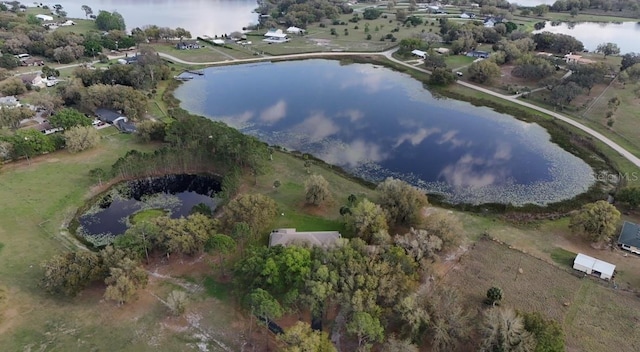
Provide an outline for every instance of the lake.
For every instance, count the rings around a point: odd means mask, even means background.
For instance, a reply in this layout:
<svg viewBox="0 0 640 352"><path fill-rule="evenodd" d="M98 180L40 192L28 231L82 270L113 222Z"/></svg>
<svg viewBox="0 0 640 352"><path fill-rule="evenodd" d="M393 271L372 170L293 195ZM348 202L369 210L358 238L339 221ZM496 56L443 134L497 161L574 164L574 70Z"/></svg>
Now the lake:
<svg viewBox="0 0 640 352"><path fill-rule="evenodd" d="M190 31L194 37L205 35L214 36L241 30L245 26L257 22L257 14L252 12L258 6L256 0L61 0L55 3L60 3L71 18L85 18L85 13L81 9L82 5L89 5L96 16L99 10L112 11L116 10L123 15L128 30L138 27L155 24L161 27L181 27Z"/></svg>
<svg viewBox="0 0 640 352"><path fill-rule="evenodd" d="M621 54L632 52L640 52L640 25L636 22L610 23L597 23L593 22L573 23L546 22L545 28L539 31L535 31L534 33L545 31L570 35L581 41L589 51L594 51L599 44L609 42L616 43L621 50Z"/></svg>
<svg viewBox="0 0 640 352"><path fill-rule="evenodd" d="M194 113L225 122L270 144L310 153L332 164L338 165L363 178L378 181L390 176L402 179L427 191L444 195L449 202L478 204L490 202L518 204L533 203L542 205L570 198L587 190L593 182L593 172L585 162L550 142L550 135L537 124L527 123L489 109L454 100L436 98L415 79L389 69L369 64L343 64L330 60L308 60L302 61L229 66L205 69L205 75L182 84L175 93L184 108Z"/></svg>
<svg viewBox="0 0 640 352"><path fill-rule="evenodd" d="M189 215L193 207L202 203L213 210L217 207L218 199L214 195L220 191L220 183L218 179L208 176L183 174L148 178L124 182L113 187L108 191L90 201L90 205L78 218L79 226L76 232L78 236L97 246L105 245L111 242L115 236L123 234L131 223L131 216L143 210L155 209L161 210L171 217L176 218Z"/></svg>
<svg viewBox="0 0 640 352"><path fill-rule="evenodd" d="M509 2L511 3L515 3L521 6L526 7L534 7L538 5L545 4L550 6L557 0L511 0Z"/></svg>

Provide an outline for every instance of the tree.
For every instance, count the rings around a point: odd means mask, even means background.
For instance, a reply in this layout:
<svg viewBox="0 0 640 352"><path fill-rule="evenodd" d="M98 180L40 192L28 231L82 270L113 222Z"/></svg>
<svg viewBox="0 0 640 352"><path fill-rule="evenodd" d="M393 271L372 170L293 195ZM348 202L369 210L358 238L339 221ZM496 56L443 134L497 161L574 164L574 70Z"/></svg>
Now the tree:
<svg viewBox="0 0 640 352"><path fill-rule="evenodd" d="M97 16L95 20L97 28L102 31L119 30L126 30L126 27L124 19L119 13L115 11L111 13L111 12L101 10Z"/></svg>
<svg viewBox="0 0 640 352"><path fill-rule="evenodd" d="M470 323L472 318L469 313L465 310L458 292L451 288L441 290L437 290L425 303L428 307L431 319L431 323L428 328L432 346L435 352L446 352L455 350L459 344L469 337L471 329Z"/></svg>
<svg viewBox="0 0 640 352"><path fill-rule="evenodd" d="M537 15L538 16L542 16L549 11L549 6L544 4L540 4L542 5L535 6L533 9L533 13Z"/></svg>
<svg viewBox="0 0 640 352"><path fill-rule="evenodd" d="M429 80L429 84L433 85L442 86L446 86L451 84L455 82L457 78L456 74L445 68L438 67L433 70Z"/></svg>
<svg viewBox="0 0 640 352"><path fill-rule="evenodd" d="M19 95L25 93L27 90L25 85L22 80L18 77L14 77L5 80L0 83L0 93L7 95Z"/></svg>
<svg viewBox="0 0 640 352"><path fill-rule="evenodd" d="M53 127L58 127L67 130L77 126L84 127L92 126L92 121L83 114L77 110L72 108L65 108L60 110L50 117L49 121Z"/></svg>
<svg viewBox="0 0 640 352"><path fill-rule="evenodd" d="M280 317L284 314L284 310L275 298L274 298L266 291L260 288L256 288L247 296L247 302L253 314L257 316L268 326L269 322Z"/></svg>
<svg viewBox="0 0 640 352"><path fill-rule="evenodd" d="M25 119L33 117L34 113L32 110L24 106L11 108L2 108L0 105L0 127L7 127L13 130L17 130L21 126L21 122Z"/></svg>
<svg viewBox="0 0 640 352"><path fill-rule="evenodd" d="M620 49L616 43L606 42L608 43L602 43L597 46L596 52L598 52L603 53L603 54L605 58L609 55L616 55L620 53Z"/></svg>
<svg viewBox="0 0 640 352"><path fill-rule="evenodd" d="M552 89L549 97L551 102L555 105L561 108L568 104L572 101L578 96L584 92L584 88L574 82L565 82L567 83L557 85Z"/></svg>
<svg viewBox="0 0 640 352"><path fill-rule="evenodd" d="M524 320L524 326L527 331L533 334L537 342L534 352L565 352L564 332L562 326L556 321L552 319L545 319L539 312L525 313L518 313Z"/></svg>
<svg viewBox="0 0 640 352"><path fill-rule="evenodd" d="M209 238L205 246L206 250L211 253L217 253L219 258L218 263L220 267L221 275L224 276L225 274L224 270L225 264L224 259L226 255L233 252L236 248L236 243L233 238L229 236L221 234L215 234Z"/></svg>
<svg viewBox="0 0 640 352"><path fill-rule="evenodd" d="M359 237L368 242L371 241L372 235L377 232L383 230L389 230L385 213L380 206L365 199L352 208L351 215L347 217L347 226L353 230Z"/></svg>
<svg viewBox="0 0 640 352"><path fill-rule="evenodd" d="M427 44L419 38L405 38L400 41L398 52L399 55L410 55L413 50L418 49L422 50L427 49Z"/></svg>
<svg viewBox="0 0 640 352"><path fill-rule="evenodd" d="M382 11L378 10L379 9L368 7L370 8L366 8L363 13L363 18L367 20L373 20L378 18L382 15Z"/></svg>
<svg viewBox="0 0 640 352"><path fill-rule="evenodd" d="M146 271L134 261L125 257L115 265L117 266L109 269L110 274L105 280L105 284L108 285L104 295L105 299L117 301L119 305L128 302L135 298L135 295L138 289L145 287L148 281L148 277Z"/></svg>
<svg viewBox="0 0 640 352"><path fill-rule="evenodd" d="M164 123L157 121L145 120L138 124L136 131L136 135L140 140L144 142L155 141L164 141L165 133L165 129L166 125Z"/></svg>
<svg viewBox="0 0 640 352"><path fill-rule="evenodd" d="M281 182L279 180L275 180L273 184L274 189L277 191L281 185Z"/></svg>
<svg viewBox="0 0 640 352"><path fill-rule="evenodd" d="M410 232L403 235L396 235L394 238L394 243L399 247L404 249L410 257L414 259L418 263L422 263L422 259L434 259L442 247L442 240L436 236L433 235L424 230L416 230L411 228Z"/></svg>
<svg viewBox="0 0 640 352"><path fill-rule="evenodd" d="M445 249L456 247L461 242L461 238L464 232L462 225L458 218L454 215L443 212L437 212L426 217L423 227L429 234L436 236L442 240L442 248Z"/></svg>
<svg viewBox="0 0 640 352"><path fill-rule="evenodd" d="M400 340L392 337L387 340L387 342L383 345L382 352L419 352L417 345L412 344L410 340Z"/></svg>
<svg viewBox="0 0 640 352"><path fill-rule="evenodd" d="M623 55L622 58L621 66L620 70L623 71L632 66L635 64L640 63L640 53L638 53L631 52ZM1 62L0 61L0 66L2 66Z"/></svg>
<svg viewBox="0 0 640 352"><path fill-rule="evenodd" d="M52 294L63 294L69 296L74 296L91 283L100 279L100 259L97 254L87 251L77 251L55 256L49 260L41 264L44 274L41 283L45 290Z"/></svg>
<svg viewBox="0 0 640 352"><path fill-rule="evenodd" d="M237 223L246 223L250 229L250 233L255 236L268 228L277 214L277 205L273 199L261 194L242 194L237 198L230 201L224 208L223 214L221 218L221 222L224 228L231 231Z"/></svg>
<svg viewBox="0 0 640 352"><path fill-rule="evenodd" d="M4 53L0 58L0 67L6 69L11 70L19 66L20 63L18 59L13 55L9 53Z"/></svg>
<svg viewBox="0 0 640 352"><path fill-rule="evenodd" d="M155 222L150 220L148 221L137 222L127 229L124 235L118 236L114 241L113 246L128 251L139 258L144 256L148 264L149 260L149 253L153 248L153 244L162 230L157 226ZM94 169L90 171L101 170L102 169Z"/></svg>
<svg viewBox="0 0 640 352"><path fill-rule="evenodd" d="M435 71L436 68L441 68L445 69L446 67L446 63L443 56L441 55L430 54L424 59L425 66L429 69L431 69Z"/></svg>
<svg viewBox="0 0 640 352"><path fill-rule="evenodd" d="M287 352L335 352L336 350L329 338L327 333L320 331L314 331L309 324L298 321L295 325L288 329L284 334L277 337L279 341L285 344L285 347L280 351Z"/></svg>
<svg viewBox="0 0 640 352"><path fill-rule="evenodd" d="M370 342L381 342L384 337L384 329L381 324L379 319L370 315L368 312L355 312L352 316L350 320L346 325L347 332L357 337L359 348L367 349Z"/></svg>
<svg viewBox="0 0 640 352"><path fill-rule="evenodd" d="M501 288L497 287L493 287L489 288L486 294L487 299L488 303L494 306L497 304L499 304L503 297L503 292Z"/></svg>
<svg viewBox="0 0 640 352"><path fill-rule="evenodd" d="M628 187L620 190L616 193L615 197L616 201L624 202L630 205L631 207L636 208L640 203L640 187Z"/></svg>
<svg viewBox="0 0 640 352"><path fill-rule="evenodd" d="M88 16L93 14L93 10L87 5L82 5L81 8L85 13L85 17L89 17Z"/></svg>
<svg viewBox="0 0 640 352"><path fill-rule="evenodd" d="M408 333L412 340L418 339L425 331L430 322L430 317L428 312L421 303L422 297L416 294L413 294L403 298L394 308L397 313L396 316L400 318Z"/></svg>
<svg viewBox="0 0 640 352"><path fill-rule="evenodd" d="M492 352L496 351L513 352L534 352L536 341L529 332L524 327L524 323L522 317L518 316L514 310L503 308L492 308L486 311L481 331L483 335L482 351Z"/></svg>
<svg viewBox="0 0 640 352"><path fill-rule="evenodd" d="M81 151L95 147L99 142L101 137L100 136L97 129L90 127L77 126L69 129L64 132L65 146L68 151L72 153L76 153Z"/></svg>
<svg viewBox="0 0 640 352"><path fill-rule="evenodd" d="M52 152L56 150L56 145L51 137L46 135L35 129L22 129L17 131L12 137L11 141L13 145L13 149L15 154L15 159L24 156L28 158L37 155Z"/></svg>
<svg viewBox="0 0 640 352"><path fill-rule="evenodd" d="M47 117L51 115L58 109L62 106L63 102L61 98L57 94L53 95L42 92L35 94L32 98L32 104L39 107L43 113L44 116Z"/></svg>
<svg viewBox="0 0 640 352"><path fill-rule="evenodd" d="M394 224L409 225L415 225L420 223L422 219L421 216L422 208L429 204L426 194L422 191L401 180L389 177L377 186L377 190L381 192L380 205L385 211L387 215L387 220Z"/></svg>
<svg viewBox="0 0 640 352"><path fill-rule="evenodd" d="M325 178L320 175L314 174L309 177L305 182L305 199L307 204L311 204L317 206L330 199L331 198L331 194L329 190L329 185Z"/></svg>
<svg viewBox="0 0 640 352"><path fill-rule="evenodd" d="M178 316L182 315L185 311L189 301L187 295L184 291L177 290L173 290L168 296L166 302L171 312L174 316Z"/></svg>
<svg viewBox="0 0 640 352"><path fill-rule="evenodd" d="M474 62L470 65L468 69L469 79L476 82L481 83L486 83L500 76L500 70L499 66L495 63L489 60L483 60Z"/></svg>
<svg viewBox="0 0 640 352"><path fill-rule="evenodd" d="M571 217L569 228L575 233L580 235L593 242L607 241L615 234L617 226L620 220L620 212L614 206L603 200L592 203L585 204L580 210Z"/></svg>

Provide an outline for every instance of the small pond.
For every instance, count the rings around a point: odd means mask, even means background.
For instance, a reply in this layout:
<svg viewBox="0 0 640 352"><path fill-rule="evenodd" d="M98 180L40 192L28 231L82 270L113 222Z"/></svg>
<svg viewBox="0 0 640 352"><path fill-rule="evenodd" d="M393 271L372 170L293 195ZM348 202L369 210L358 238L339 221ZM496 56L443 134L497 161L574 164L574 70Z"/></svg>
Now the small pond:
<svg viewBox="0 0 640 352"><path fill-rule="evenodd" d="M156 209L161 211L173 218L189 215L195 205L204 204L212 210L216 208L218 201L215 196L220 190L220 183L218 179L210 176L196 175L169 175L160 177L154 177L125 182L114 186L108 191L95 198L89 206L78 218L79 225L76 234L97 247L111 242L114 237L124 233L131 223L131 217L144 210Z"/></svg>
<svg viewBox="0 0 640 352"><path fill-rule="evenodd" d="M609 42L617 44L623 54L631 52L640 52L640 23L634 22L611 23L601 22L582 22L578 23L566 22L551 22L547 21L544 28L533 33L537 33L545 31L555 33L567 34L574 37L582 42L587 50L594 52L599 44Z"/></svg>
<svg viewBox="0 0 640 352"><path fill-rule="evenodd" d="M551 142L549 133L537 124L524 122L508 115L460 101L437 98L418 81L408 75L370 64L345 64L330 60L306 60L302 61L229 66L205 69L205 75L182 84L175 93L184 108L194 113L225 122L270 144L310 153L329 163L340 166L362 178L378 181L390 176L402 179L431 193L442 194L450 203L509 203L519 205L530 203L542 205L571 198L588 190L594 180L592 169L583 161Z"/></svg>

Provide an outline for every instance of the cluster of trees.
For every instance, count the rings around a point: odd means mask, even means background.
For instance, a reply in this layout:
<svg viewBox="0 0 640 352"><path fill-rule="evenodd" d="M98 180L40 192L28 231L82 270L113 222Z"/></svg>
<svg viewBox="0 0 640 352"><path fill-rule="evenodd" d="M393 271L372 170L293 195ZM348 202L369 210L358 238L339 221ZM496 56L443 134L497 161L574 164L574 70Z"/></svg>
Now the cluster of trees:
<svg viewBox="0 0 640 352"><path fill-rule="evenodd" d="M543 32L532 35L532 38L536 45L536 50L550 52L564 55L571 52L581 52L585 49L583 43L570 35L547 32Z"/></svg>
<svg viewBox="0 0 640 352"><path fill-rule="evenodd" d="M106 31L116 30L125 31L126 27L125 22L123 16L116 11L112 12L104 11L102 9L96 17L95 22L96 26L99 30Z"/></svg>
<svg viewBox="0 0 640 352"><path fill-rule="evenodd" d="M578 96L586 92L589 93L595 84L602 82L605 78L605 75L611 72L611 68L604 63L594 63L590 64L571 64L568 68L572 71L572 75L563 80L552 78L546 79L544 83L550 91L549 98L552 104L561 108L569 104Z"/></svg>
<svg viewBox="0 0 640 352"><path fill-rule="evenodd" d="M640 6L637 2L626 0L557 0L549 7L553 11L560 12L564 11L579 10L593 9L605 11L629 11L634 13L640 10Z"/></svg>
<svg viewBox="0 0 640 352"><path fill-rule="evenodd" d="M327 19L336 19L340 14L347 13L354 11L346 3L327 1L329 0L302 0L298 1L286 0L267 0L259 2L259 6L256 11L262 15L269 15L270 17L262 19L262 25L266 27L274 26L281 22L288 26L296 26L304 28L309 24L318 22Z"/></svg>
<svg viewBox="0 0 640 352"><path fill-rule="evenodd" d="M594 243L609 241L615 235L621 214L614 206L605 201L596 201L598 202L586 204L570 218L570 228L573 232Z"/></svg>
<svg viewBox="0 0 640 352"><path fill-rule="evenodd" d="M102 281L107 285L104 297L122 304L130 301L135 298L137 290L146 286L148 279L146 272L137 261L130 258L129 254L124 250L108 247L97 253L88 251L69 252L54 257L42 264L44 273L41 283L45 290L51 294L58 295L74 296L94 282Z"/></svg>

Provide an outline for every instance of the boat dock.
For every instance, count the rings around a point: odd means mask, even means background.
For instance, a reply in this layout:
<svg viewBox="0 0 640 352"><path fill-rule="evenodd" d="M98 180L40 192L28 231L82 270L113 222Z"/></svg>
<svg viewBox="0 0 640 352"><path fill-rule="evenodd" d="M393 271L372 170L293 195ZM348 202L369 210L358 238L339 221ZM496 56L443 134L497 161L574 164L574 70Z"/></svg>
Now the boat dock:
<svg viewBox="0 0 640 352"><path fill-rule="evenodd" d="M183 72L197 75L202 76L205 74L203 70L186 70Z"/></svg>

